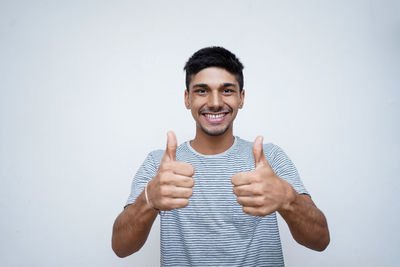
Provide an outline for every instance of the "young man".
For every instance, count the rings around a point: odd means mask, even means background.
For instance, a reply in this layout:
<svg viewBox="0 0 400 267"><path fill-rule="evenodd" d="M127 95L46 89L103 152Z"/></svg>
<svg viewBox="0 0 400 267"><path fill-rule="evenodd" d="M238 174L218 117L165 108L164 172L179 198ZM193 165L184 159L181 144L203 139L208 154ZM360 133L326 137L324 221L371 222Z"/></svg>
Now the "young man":
<svg viewBox="0 0 400 267"><path fill-rule="evenodd" d="M284 266L276 216L278 211L287 223L294 238L299 243L314 250L323 251L329 243L329 233L326 220L322 212L316 207L302 183L294 165L283 151L275 144L264 144L261 136L257 137L253 143L233 136L233 123L239 109L243 106L245 94L243 87L243 66L234 54L221 47L209 47L197 51L185 64L186 78L185 105L191 112L196 124L196 135L194 139L178 146L174 132L168 132L166 150L153 151L147 157L133 180L131 194L124 210L115 221L112 240L112 248L118 256L125 257L139 250L145 242L156 217L161 213L161 266Z"/></svg>

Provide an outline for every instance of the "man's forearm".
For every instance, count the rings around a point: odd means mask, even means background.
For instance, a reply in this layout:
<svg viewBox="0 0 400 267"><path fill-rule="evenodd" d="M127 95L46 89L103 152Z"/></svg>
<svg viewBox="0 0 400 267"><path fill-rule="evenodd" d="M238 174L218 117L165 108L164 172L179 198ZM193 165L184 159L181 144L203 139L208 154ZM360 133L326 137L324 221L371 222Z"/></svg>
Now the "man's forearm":
<svg viewBox="0 0 400 267"><path fill-rule="evenodd" d="M280 210L279 212L288 225L294 239L299 243L313 250L322 251L327 247L330 241L329 232L326 219L324 215L315 205L309 196L304 194L302 195L298 195L295 201L291 205L290 210Z"/></svg>
<svg viewBox="0 0 400 267"><path fill-rule="evenodd" d="M115 221L113 228L112 243L112 247L115 253L120 257L126 257L136 252L144 245L158 212L147 204L145 199L144 192L142 192L134 203L125 207L124 211L119 215Z"/></svg>

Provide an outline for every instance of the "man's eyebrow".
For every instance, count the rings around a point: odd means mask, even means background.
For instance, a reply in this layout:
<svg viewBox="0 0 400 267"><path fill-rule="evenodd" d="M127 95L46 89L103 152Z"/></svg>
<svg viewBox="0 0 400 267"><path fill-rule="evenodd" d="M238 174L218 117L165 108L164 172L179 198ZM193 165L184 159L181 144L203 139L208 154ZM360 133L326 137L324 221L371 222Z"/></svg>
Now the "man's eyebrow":
<svg viewBox="0 0 400 267"><path fill-rule="evenodd" d="M203 83L200 83L198 84L193 85L192 89L193 87L193 89L198 88L207 88L209 87L208 84ZM237 85L233 83L223 83L219 86L222 87L235 87L236 89Z"/></svg>
<svg viewBox="0 0 400 267"><path fill-rule="evenodd" d="M208 86L209 85L202 83L197 84L193 85L193 88L207 88Z"/></svg>
<svg viewBox="0 0 400 267"><path fill-rule="evenodd" d="M220 85L223 87L237 87L237 85L233 83L224 83Z"/></svg>

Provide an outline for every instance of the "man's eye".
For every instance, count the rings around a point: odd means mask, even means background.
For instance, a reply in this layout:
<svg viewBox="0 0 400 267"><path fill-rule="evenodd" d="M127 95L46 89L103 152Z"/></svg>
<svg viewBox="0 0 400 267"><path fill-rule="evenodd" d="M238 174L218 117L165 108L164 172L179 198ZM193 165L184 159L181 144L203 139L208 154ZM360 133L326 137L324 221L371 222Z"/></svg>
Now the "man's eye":
<svg viewBox="0 0 400 267"><path fill-rule="evenodd" d="M231 89L224 89L223 91L225 94L232 93L235 91Z"/></svg>
<svg viewBox="0 0 400 267"><path fill-rule="evenodd" d="M206 92L206 90L204 89L198 89L194 92L201 94L205 94Z"/></svg>

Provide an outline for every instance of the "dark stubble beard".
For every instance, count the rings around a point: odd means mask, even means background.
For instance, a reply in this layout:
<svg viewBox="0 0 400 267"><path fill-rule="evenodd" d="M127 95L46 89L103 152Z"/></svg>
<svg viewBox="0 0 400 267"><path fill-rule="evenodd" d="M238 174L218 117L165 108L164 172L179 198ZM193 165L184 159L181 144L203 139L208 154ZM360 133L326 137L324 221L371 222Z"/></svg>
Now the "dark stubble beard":
<svg viewBox="0 0 400 267"><path fill-rule="evenodd" d="M220 136L226 133L229 128L231 127L232 123L231 123L227 125L224 129L213 132L214 131L210 131L203 127L201 124L199 125L200 127L203 132L210 136Z"/></svg>

